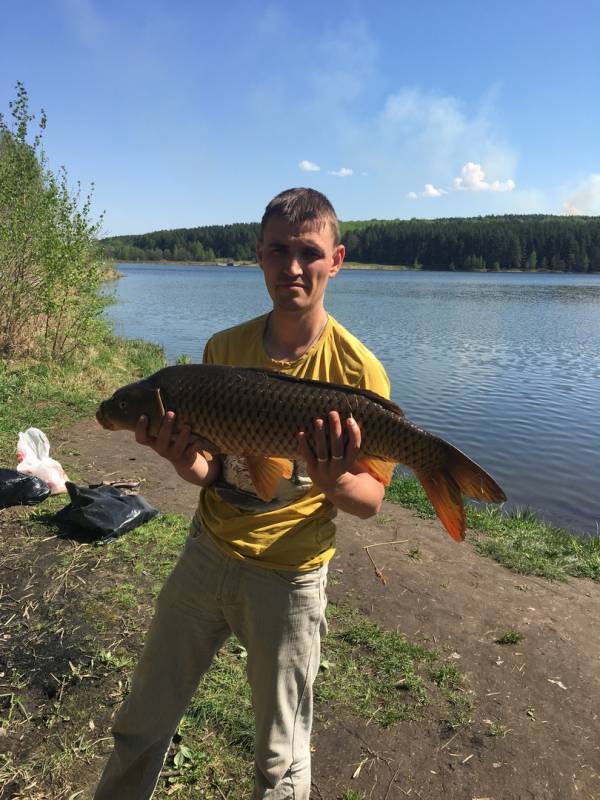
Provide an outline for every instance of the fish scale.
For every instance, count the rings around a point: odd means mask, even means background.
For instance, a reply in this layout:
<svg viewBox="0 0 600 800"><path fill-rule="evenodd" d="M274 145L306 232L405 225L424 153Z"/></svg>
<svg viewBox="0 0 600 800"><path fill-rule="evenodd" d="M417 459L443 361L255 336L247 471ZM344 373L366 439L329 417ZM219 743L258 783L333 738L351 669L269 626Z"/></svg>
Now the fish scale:
<svg viewBox="0 0 600 800"><path fill-rule="evenodd" d="M166 368L147 380L160 389L165 408L175 411L180 423L187 422L194 432L216 443L221 452L294 457L298 454L297 432L303 428L314 445L313 421L322 417L327 425L327 412L337 410L343 418L353 415L361 428L363 441L360 453L398 462L398 448L413 462L419 460L428 466L436 462L436 448L433 443L405 431L403 427L416 428L400 415L380 406L368 397L355 393L349 398L347 392L324 387L318 382L282 380L280 373L255 373L244 369L211 367L207 375L203 365L196 370L172 381L166 370L179 370L178 367ZM314 384L312 392L307 392L307 384Z"/></svg>
<svg viewBox="0 0 600 800"><path fill-rule="evenodd" d="M461 493L479 501L500 502L506 499L503 491L483 469L450 443L410 422L394 403L369 391L356 388L297 378L269 370L217 365L179 365L165 368L137 383L123 387L100 406L96 417L105 428L134 430L141 413L149 417L151 433L157 435L166 409L175 412L177 426L189 425L192 433L212 442L214 452L240 456L291 459L298 457L298 432L303 430L314 451L314 419L324 419L328 441L328 412L337 410L343 420L352 415L361 429L360 464L377 477L386 472L376 462L401 463L413 470L429 497L442 522L454 538L463 539L465 523Z"/></svg>

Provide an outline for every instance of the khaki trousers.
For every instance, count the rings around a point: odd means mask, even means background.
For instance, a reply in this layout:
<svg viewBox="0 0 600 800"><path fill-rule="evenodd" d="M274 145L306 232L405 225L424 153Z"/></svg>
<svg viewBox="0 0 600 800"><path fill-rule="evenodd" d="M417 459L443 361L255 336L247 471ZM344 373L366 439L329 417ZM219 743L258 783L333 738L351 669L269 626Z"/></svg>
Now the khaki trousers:
<svg viewBox="0 0 600 800"><path fill-rule="evenodd" d="M181 556L161 592L142 655L133 676L131 690L118 713L113 727L114 745L93 800L147 800L153 794L172 737L199 682L228 636L233 631L247 650L247 675L251 690L256 722L255 757L255 799L265 800L308 800L310 792L310 738L313 705L312 686L319 667L321 637L326 631L325 615L327 566L308 572L274 572L224 555L205 533L193 526Z"/></svg>

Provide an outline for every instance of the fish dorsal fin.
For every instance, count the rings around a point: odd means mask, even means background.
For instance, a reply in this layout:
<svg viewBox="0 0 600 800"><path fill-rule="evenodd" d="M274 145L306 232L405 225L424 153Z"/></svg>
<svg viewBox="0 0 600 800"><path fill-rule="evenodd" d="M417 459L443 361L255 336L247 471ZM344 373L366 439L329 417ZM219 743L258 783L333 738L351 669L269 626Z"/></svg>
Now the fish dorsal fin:
<svg viewBox="0 0 600 800"><path fill-rule="evenodd" d="M274 498L281 478L291 479L293 472L293 465L289 459L272 457L248 456L246 458L249 473L258 497L265 502L268 502Z"/></svg>
<svg viewBox="0 0 600 800"><path fill-rule="evenodd" d="M315 388L321 388L336 391L345 394L356 394L361 395L386 409L404 417L404 412L398 405L376 393L366 389L304 378L300 378L274 370L250 367L240 367L239 369L244 371L264 374L269 380L274 379L279 381L303 384L307 384Z"/></svg>

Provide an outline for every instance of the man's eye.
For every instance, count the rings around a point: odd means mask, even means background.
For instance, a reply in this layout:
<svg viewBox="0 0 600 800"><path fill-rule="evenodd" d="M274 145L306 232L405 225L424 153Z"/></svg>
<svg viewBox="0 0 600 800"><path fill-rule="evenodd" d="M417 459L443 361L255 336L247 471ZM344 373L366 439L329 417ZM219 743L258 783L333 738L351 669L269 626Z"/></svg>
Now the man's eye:
<svg viewBox="0 0 600 800"><path fill-rule="evenodd" d="M127 406L127 402L123 400L119 401L118 405L120 409L125 409Z"/></svg>

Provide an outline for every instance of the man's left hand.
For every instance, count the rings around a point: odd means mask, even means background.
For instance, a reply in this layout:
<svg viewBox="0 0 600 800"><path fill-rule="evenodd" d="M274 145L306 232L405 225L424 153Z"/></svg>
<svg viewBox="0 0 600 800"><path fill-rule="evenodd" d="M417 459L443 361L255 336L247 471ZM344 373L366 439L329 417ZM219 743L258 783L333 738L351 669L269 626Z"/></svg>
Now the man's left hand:
<svg viewBox="0 0 600 800"><path fill-rule="evenodd" d="M298 434L300 453L301 457L305 460L308 474L313 482L325 492L338 488L343 481L343 476L350 471L359 453L361 444L361 431L355 419L351 416L344 421L348 438L345 446L343 426L339 413L335 410L328 413L329 433L329 442L327 438L326 427L323 419L318 418L314 422L315 452L308 443L306 432L302 431Z"/></svg>

